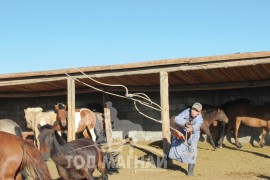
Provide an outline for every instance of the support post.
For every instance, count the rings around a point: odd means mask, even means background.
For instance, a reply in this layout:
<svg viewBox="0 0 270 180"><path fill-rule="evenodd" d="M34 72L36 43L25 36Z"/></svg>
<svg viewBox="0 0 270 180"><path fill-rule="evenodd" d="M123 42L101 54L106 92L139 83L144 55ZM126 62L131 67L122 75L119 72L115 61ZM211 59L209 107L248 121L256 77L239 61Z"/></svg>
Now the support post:
<svg viewBox="0 0 270 180"><path fill-rule="evenodd" d="M171 142L170 124L169 113L169 90L168 73L166 72L160 72L160 92L161 106L162 110L161 112L162 128L163 146L163 151L165 156L169 153Z"/></svg>
<svg viewBox="0 0 270 180"><path fill-rule="evenodd" d="M106 132L107 144L108 148L110 148L112 143L112 129L111 122L110 109L106 107L104 109L105 128Z"/></svg>
<svg viewBox="0 0 270 180"><path fill-rule="evenodd" d="M68 78L67 81L67 87L68 95L67 99L68 109L68 139L67 137L68 142L74 140L75 140L75 107L75 80L71 78Z"/></svg>
<svg viewBox="0 0 270 180"><path fill-rule="evenodd" d="M106 133L107 143L108 148L110 148L113 140L112 137L112 126L111 119L110 110L107 106L106 103L108 100L108 95L103 93L103 99L104 109L104 113L105 129Z"/></svg>

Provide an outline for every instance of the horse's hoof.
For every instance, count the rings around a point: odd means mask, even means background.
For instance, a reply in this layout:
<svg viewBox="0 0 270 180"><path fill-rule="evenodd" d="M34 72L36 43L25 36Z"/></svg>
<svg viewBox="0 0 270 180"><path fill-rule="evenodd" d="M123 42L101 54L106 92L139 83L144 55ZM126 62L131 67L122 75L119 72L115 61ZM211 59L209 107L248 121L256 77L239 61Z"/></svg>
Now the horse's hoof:
<svg viewBox="0 0 270 180"><path fill-rule="evenodd" d="M244 147L241 145L237 145L238 150L239 149L242 149Z"/></svg>
<svg viewBox="0 0 270 180"><path fill-rule="evenodd" d="M260 144L260 148L265 148L265 145L264 144Z"/></svg>

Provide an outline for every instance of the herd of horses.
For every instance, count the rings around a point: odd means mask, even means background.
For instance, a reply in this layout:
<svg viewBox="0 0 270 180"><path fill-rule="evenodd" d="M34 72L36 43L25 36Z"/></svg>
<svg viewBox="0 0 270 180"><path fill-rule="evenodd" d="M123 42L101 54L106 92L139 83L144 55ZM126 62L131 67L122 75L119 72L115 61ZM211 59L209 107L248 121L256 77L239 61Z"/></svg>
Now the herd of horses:
<svg viewBox="0 0 270 180"><path fill-rule="evenodd" d="M77 123L76 130L76 134L81 134L82 138L67 142L64 135L67 130L67 121L66 108L64 104L58 103L60 104L55 105L55 111L43 112L43 108L28 108L24 110L27 127L33 130L34 134L34 142L24 139L22 129L20 126L10 119L0 119L0 136L2 137L0 140L0 176L4 179L14 179L18 180L25 179L30 171L36 179L43 179L45 180L52 179L50 175L49 171L45 162L49 157L53 160L56 166L60 178L64 180L77 179L94 179L93 174L94 170L97 169L101 172L103 180L107 180L108 178L106 170L106 165L104 159L105 154L101 148L101 144L105 141L101 114L92 111L88 109L76 109L76 119ZM77 160L68 161L67 157L71 157ZM85 162L81 159L89 160Z"/></svg>
<svg viewBox="0 0 270 180"><path fill-rule="evenodd" d="M43 108L28 108L24 110L27 127L32 129L34 133L34 143L22 138L22 128L13 121L9 119L1 119L0 122L0 177L7 179L23 179L26 173L27 169L31 169L37 179L51 179L48 169L44 161L50 158L55 162L59 175L63 179L93 179L93 172L96 168L101 172L103 180L109 179L105 167L104 154L99 145L106 142L106 138L103 121L103 117L101 113L94 112L85 108L75 110L75 120L76 140L69 142L65 140L68 125L67 118L67 108L63 103L58 103L53 111L43 112ZM215 150L217 145L222 147L224 136L230 131L234 134L235 144L238 148L242 147L238 139L238 135L240 123L252 127L261 127L263 130L261 138L259 143L260 147L264 147L266 133L270 126L270 111L269 113L270 104L256 105L252 105L247 99L239 99L234 101L228 102L223 104L219 107L212 106L204 104L202 114L204 121L202 129L208 136L211 144ZM221 124L218 138L216 142L211 134L210 127L215 121ZM78 169L78 162L68 161L66 156L78 156L89 160L88 164L80 160L80 169ZM172 117L170 122L172 127L177 127L174 123L174 117Z"/></svg>

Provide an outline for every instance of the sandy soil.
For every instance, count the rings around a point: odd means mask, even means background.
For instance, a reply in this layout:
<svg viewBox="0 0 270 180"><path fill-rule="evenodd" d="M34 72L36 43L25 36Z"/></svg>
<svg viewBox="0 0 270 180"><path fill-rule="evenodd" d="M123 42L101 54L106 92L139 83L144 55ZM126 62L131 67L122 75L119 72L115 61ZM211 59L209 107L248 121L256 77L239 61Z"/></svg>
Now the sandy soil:
<svg viewBox="0 0 270 180"><path fill-rule="evenodd" d="M199 142L198 148L198 157L194 172L195 176L191 177L187 177L186 174L187 164L185 164L174 161L172 166L165 168L167 164L163 165L161 156L162 152L161 148L161 142L154 142L150 143L144 142L140 142L132 148L130 145L126 145L116 148L120 153L118 160L119 167L118 172L110 172L109 177L110 180L122 180L126 179L131 180L140 180L145 179L149 180L166 179L193 179L222 180L228 179L232 180L245 179L266 179L270 180L270 145L263 148L255 147L248 143L244 144L242 149L236 149L235 146L227 142L223 148L213 151L211 146L206 142ZM57 179L58 175L53 163L49 162L49 168L54 179ZM97 180L100 175L97 170L94 174ZM156 165L161 166L161 168L156 166Z"/></svg>

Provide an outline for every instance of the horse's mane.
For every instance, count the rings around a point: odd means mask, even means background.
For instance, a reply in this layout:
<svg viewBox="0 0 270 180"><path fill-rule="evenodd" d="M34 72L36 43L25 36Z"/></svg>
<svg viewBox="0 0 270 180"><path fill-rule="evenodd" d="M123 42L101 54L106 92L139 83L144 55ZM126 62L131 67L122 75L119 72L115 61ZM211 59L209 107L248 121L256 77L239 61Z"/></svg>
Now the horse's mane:
<svg viewBox="0 0 270 180"><path fill-rule="evenodd" d="M28 108L24 110L27 112L41 112L44 110L40 107L31 107L33 108Z"/></svg>
<svg viewBox="0 0 270 180"><path fill-rule="evenodd" d="M66 109L68 107L63 103L58 103L57 105L59 109Z"/></svg>
<svg viewBox="0 0 270 180"><path fill-rule="evenodd" d="M202 111L208 111L212 110L216 110L220 107L216 106L207 104L202 104ZM187 107L191 109L193 107L191 106L193 105Z"/></svg>
<svg viewBox="0 0 270 180"><path fill-rule="evenodd" d="M216 106L207 104L202 104L202 110L216 110L220 107Z"/></svg>
<svg viewBox="0 0 270 180"><path fill-rule="evenodd" d="M40 131L44 129L52 129L52 126L48 124L45 125L41 126L40 127Z"/></svg>
<svg viewBox="0 0 270 180"><path fill-rule="evenodd" d="M57 141L60 145L66 144L65 140L59 135L57 131L54 131L55 137ZM47 124L46 125L40 126L39 131L41 131L45 129L53 130L51 125Z"/></svg>
<svg viewBox="0 0 270 180"><path fill-rule="evenodd" d="M250 104L250 100L246 98L241 98L237 99L234 99L236 100L226 102L221 105L222 108L226 108L226 107L238 104Z"/></svg>

